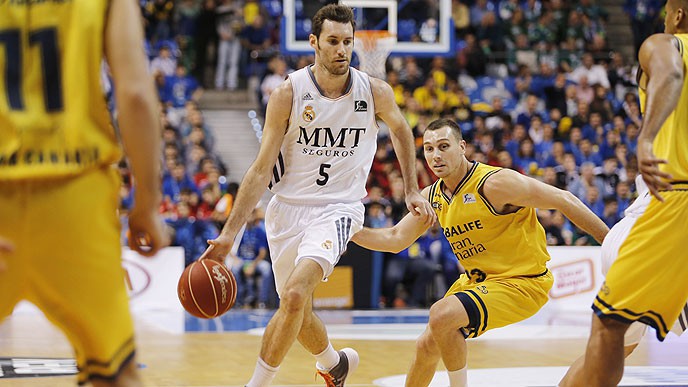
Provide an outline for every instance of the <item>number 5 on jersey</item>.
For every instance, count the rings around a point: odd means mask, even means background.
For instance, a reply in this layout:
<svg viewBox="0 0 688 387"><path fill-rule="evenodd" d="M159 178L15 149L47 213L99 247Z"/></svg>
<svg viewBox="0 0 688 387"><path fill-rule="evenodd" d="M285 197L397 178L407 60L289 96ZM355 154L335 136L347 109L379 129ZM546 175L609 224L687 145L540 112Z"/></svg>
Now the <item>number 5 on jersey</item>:
<svg viewBox="0 0 688 387"><path fill-rule="evenodd" d="M317 179L316 182L319 186L325 186L329 179L329 174L327 173L327 169L331 168L331 164L324 163L320 165L319 173L321 177L321 178Z"/></svg>

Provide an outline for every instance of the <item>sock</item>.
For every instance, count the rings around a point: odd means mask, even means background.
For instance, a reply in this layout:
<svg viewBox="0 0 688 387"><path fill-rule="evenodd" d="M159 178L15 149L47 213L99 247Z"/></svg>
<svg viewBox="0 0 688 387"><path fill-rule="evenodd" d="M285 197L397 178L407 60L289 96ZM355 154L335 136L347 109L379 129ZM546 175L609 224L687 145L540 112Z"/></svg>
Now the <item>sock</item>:
<svg viewBox="0 0 688 387"><path fill-rule="evenodd" d="M450 387L468 387L467 380L467 365L463 368L458 370L452 371L447 371L449 378L450 383Z"/></svg>
<svg viewBox="0 0 688 387"><path fill-rule="evenodd" d="M268 386L274 378L276 374L279 369L279 366L273 367L264 362L260 357L258 360L252 378L245 387L259 387Z"/></svg>
<svg viewBox="0 0 688 387"><path fill-rule="evenodd" d="M319 354L315 355L316 361L316 367L321 370L329 370L336 366L339 362L340 358L339 353L335 351L331 343L328 343L328 347L324 351Z"/></svg>

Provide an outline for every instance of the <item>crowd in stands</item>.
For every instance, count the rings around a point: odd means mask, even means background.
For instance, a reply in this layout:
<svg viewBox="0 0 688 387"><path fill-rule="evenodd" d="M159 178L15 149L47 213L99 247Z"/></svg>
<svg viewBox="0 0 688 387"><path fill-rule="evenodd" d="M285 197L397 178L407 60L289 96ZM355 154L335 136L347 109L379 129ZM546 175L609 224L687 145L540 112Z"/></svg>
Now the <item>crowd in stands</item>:
<svg viewBox="0 0 688 387"><path fill-rule="evenodd" d="M573 193L610 226L618 221L635 196L634 178L639 170L635 156L641 117L635 82L635 62L608 47L605 28L608 12L593 0L578 0L570 4L559 0L452 0L457 46L455 56L430 58L390 57L387 62L387 81L393 88L396 101L414 132L418 147L418 182L422 188L436 179L423 161L422 136L427 124L438 117L453 117L462 129L469 159L515 170ZM197 105L205 87L231 91L247 88L263 112L270 94L290 72L312 63L313 57L279 55L279 22L282 11L280 0L141 0L150 60L160 98L164 145L162 186L165 200L160 210L174 231L173 244L184 247L188 265L206 248L206 240L215 237L231 209L238 185L226 181L227 168L214 151L214 136ZM397 255L387 254L381 304L387 306L427 306L449 286L462 270L438 225L433 227L416 243ZM389 137L382 132L368 182L366 226L389 227L406 215L401 176ZM263 232L258 211L245 233L249 239L234 274L250 283L257 274L269 283L269 250L261 257ZM550 245L592 245L596 243L556 211L537 211ZM656 30L661 6L656 0L626 0L625 8L637 43ZM431 11L426 0L408 0L409 9L420 10L400 14L400 24L418 26L409 39L420 39ZM122 212L130 208L133 187L123 160ZM245 293L245 304L266 304L266 289ZM331 1L317 0L318 6Z"/></svg>

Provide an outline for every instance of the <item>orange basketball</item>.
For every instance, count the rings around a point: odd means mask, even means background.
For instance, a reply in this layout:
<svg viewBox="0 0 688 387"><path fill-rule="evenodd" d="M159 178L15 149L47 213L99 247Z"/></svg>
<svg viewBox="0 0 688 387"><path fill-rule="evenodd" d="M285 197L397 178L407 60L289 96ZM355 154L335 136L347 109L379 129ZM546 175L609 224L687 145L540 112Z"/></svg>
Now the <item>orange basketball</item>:
<svg viewBox="0 0 688 387"><path fill-rule="evenodd" d="M212 318L220 316L229 310L235 304L237 293L237 283L232 273L224 265L209 259L202 259L194 262L186 268L182 274L178 284L178 297L185 310L198 318Z"/></svg>

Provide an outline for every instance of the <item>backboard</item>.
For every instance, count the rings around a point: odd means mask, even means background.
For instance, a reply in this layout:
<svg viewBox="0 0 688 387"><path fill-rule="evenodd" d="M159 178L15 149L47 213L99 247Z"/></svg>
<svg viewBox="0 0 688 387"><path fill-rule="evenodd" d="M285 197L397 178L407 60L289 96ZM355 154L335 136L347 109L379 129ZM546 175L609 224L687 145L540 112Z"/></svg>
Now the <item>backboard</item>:
<svg viewBox="0 0 688 387"><path fill-rule="evenodd" d="M353 7L356 23L356 30L385 30L398 38L391 55L403 55L424 56L447 55L453 53L455 44L453 23L451 17L451 0L339 0L340 3ZM281 30L281 49L286 54L311 54L314 50L309 46L308 37L311 31L311 20L315 13L324 5L339 2L336 0L284 0Z"/></svg>

